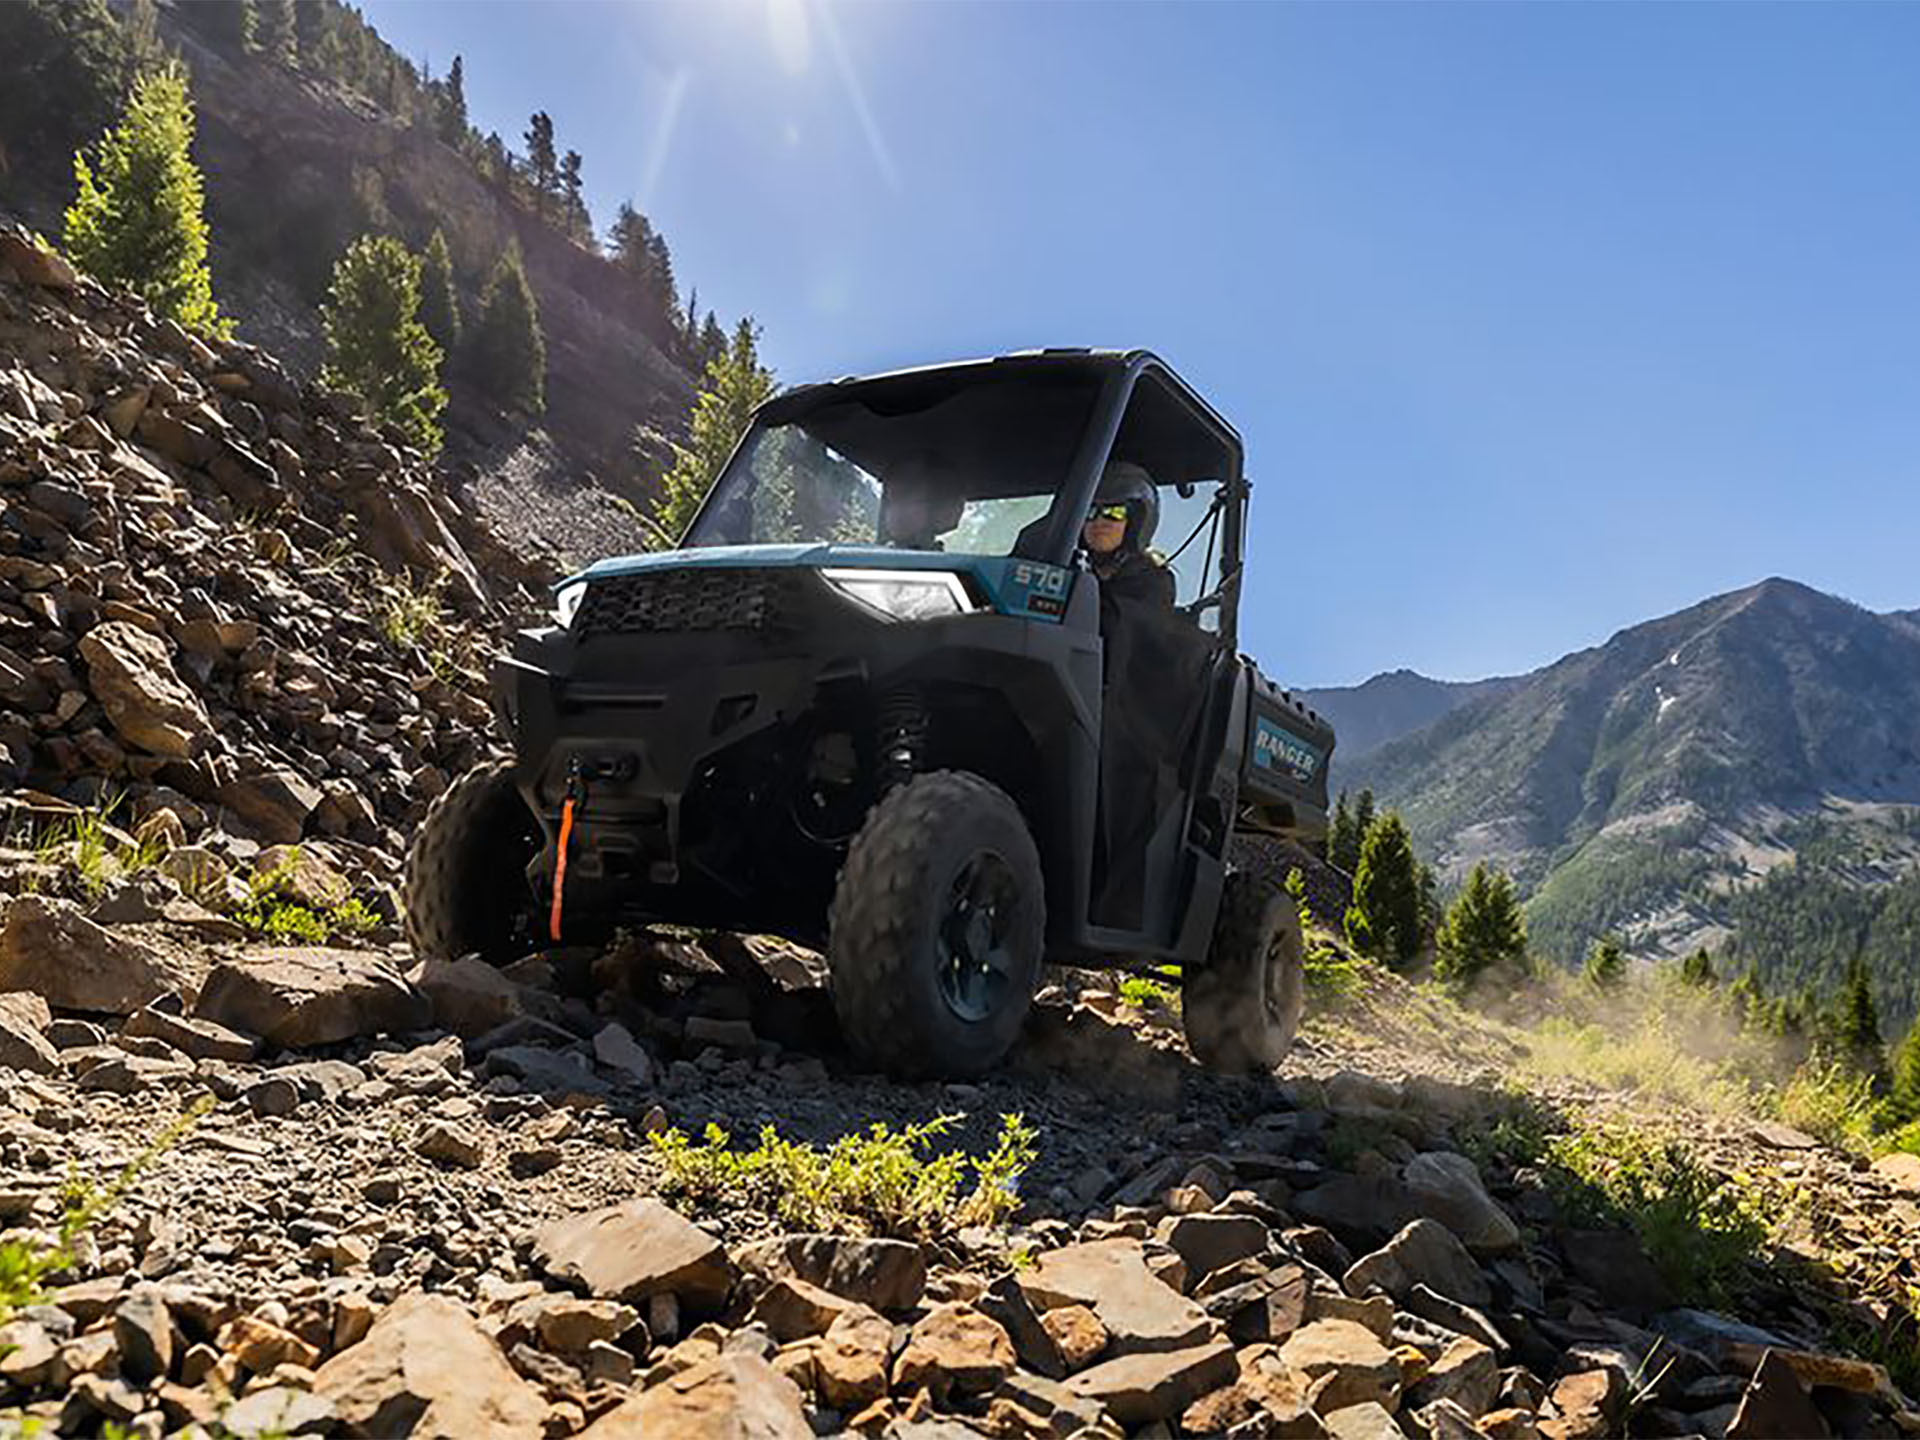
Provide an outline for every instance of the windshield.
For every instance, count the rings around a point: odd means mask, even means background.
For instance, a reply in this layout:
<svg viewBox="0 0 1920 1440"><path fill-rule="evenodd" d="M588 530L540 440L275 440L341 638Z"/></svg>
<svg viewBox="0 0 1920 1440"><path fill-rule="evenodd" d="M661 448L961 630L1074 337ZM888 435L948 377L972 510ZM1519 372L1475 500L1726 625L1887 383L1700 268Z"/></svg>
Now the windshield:
<svg viewBox="0 0 1920 1440"><path fill-rule="evenodd" d="M993 373L974 366L840 386L785 409L775 402L733 459L683 543L690 548L747 544L839 543L983 555L1009 555L1024 538L1023 554L1034 548L1091 414L1097 386L1089 377Z"/></svg>

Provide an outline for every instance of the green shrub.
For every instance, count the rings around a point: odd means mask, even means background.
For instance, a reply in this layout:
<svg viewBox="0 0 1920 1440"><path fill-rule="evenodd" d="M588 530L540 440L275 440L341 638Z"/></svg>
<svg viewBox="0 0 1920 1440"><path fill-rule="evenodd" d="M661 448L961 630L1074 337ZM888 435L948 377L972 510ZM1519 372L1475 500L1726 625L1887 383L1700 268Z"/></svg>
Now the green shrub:
<svg viewBox="0 0 1920 1440"><path fill-rule="evenodd" d="M1862 1156L1871 1153L1876 1104L1870 1079L1840 1064L1808 1063L1798 1067L1775 1099L1775 1111L1781 1121L1835 1147Z"/></svg>
<svg viewBox="0 0 1920 1440"><path fill-rule="evenodd" d="M297 847L280 867L252 878L247 901L233 913L232 918L257 937L277 943L319 946L328 944L338 935L366 935L381 925L381 917L355 896L335 905L314 908L291 898L283 888L299 863Z"/></svg>
<svg viewBox="0 0 1920 1440"><path fill-rule="evenodd" d="M959 1116L945 1115L898 1131L878 1122L865 1133L842 1136L825 1149L782 1138L770 1125L762 1130L756 1148L736 1152L726 1131L710 1124L698 1142L674 1128L651 1136L652 1151L662 1167L661 1189L695 1203L740 1202L776 1215L783 1223L801 1230L857 1229L884 1236L926 1238L966 1225L998 1223L1011 1215L1021 1203L1016 1183L1036 1157L1036 1132L1018 1115L1002 1116L1002 1130L991 1152L977 1159L957 1150L930 1154L932 1143L958 1124Z"/></svg>

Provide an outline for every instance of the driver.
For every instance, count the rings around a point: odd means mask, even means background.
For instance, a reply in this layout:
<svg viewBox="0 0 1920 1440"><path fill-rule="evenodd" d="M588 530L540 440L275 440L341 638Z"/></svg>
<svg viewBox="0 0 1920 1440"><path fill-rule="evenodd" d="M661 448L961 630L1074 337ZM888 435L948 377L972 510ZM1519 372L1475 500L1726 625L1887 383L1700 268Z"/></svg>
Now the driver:
<svg viewBox="0 0 1920 1440"><path fill-rule="evenodd" d="M1098 581L1105 675L1101 758L1105 853L1104 880L1094 908L1102 923L1137 929L1142 920L1146 849L1157 819L1165 754L1154 712L1165 698L1156 694L1153 634L1161 617L1172 615L1176 594L1175 576L1149 545L1158 521L1159 499L1151 474L1135 462L1109 461L1080 534L1090 569Z"/></svg>

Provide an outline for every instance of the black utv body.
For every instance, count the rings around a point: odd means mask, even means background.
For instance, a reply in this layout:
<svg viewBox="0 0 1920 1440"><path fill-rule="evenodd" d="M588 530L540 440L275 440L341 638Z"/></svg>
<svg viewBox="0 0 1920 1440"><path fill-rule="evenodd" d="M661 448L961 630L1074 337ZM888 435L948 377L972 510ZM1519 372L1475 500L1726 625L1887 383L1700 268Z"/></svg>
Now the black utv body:
<svg viewBox="0 0 1920 1440"><path fill-rule="evenodd" d="M800 387L763 405L677 550L606 560L559 586L553 625L520 633L497 673L496 708L515 759L462 777L428 815L408 862L408 928L421 953L511 960L546 943L599 941L620 924L667 923L779 934L826 951L832 994L849 1041L871 1061L900 1074L976 1074L1004 1055L1026 1015L1042 962L1179 972L1188 1038L1202 1061L1227 1070L1271 1069L1291 1042L1303 999L1298 914L1272 875L1234 868L1233 838L1248 831L1318 843L1325 829L1331 729L1236 650L1248 490L1237 433L1151 353L1051 350ZM1174 605L1103 611L1101 584L1081 548L1082 527L1110 461L1128 461L1149 473Z"/></svg>

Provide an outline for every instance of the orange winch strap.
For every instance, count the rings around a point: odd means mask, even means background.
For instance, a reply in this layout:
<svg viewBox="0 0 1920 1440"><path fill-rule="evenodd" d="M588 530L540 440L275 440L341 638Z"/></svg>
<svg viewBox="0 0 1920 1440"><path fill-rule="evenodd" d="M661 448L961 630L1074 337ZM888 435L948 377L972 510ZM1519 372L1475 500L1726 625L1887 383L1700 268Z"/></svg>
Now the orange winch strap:
<svg viewBox="0 0 1920 1440"><path fill-rule="evenodd" d="M571 833L573 825L575 800L570 794L564 802L558 839L550 920L550 937L556 943L561 941L565 877Z"/></svg>

